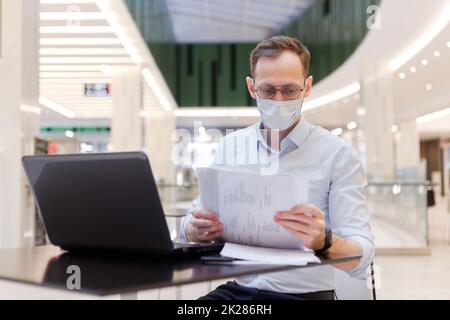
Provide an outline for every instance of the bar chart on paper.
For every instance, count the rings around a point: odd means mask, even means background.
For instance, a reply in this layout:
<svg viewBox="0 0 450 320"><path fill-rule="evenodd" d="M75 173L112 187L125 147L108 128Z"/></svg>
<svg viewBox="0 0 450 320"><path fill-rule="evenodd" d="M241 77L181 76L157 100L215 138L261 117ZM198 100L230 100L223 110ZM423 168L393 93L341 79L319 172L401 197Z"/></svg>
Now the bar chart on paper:
<svg viewBox="0 0 450 320"><path fill-rule="evenodd" d="M217 211L224 226L223 239L228 242L256 246L282 248L304 248L300 239L288 232L273 220L274 215L278 211L291 209L294 205L308 201L308 182L298 177L282 175L274 175L270 176L251 173L235 172L211 168L204 168L198 172L200 187L201 200L204 206L211 208ZM208 184L207 181L217 181L216 185Z"/></svg>

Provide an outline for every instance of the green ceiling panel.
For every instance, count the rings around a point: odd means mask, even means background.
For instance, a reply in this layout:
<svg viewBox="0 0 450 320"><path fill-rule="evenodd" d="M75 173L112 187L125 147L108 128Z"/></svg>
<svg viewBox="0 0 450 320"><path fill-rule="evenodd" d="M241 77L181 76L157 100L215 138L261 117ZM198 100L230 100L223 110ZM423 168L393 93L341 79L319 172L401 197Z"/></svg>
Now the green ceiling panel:
<svg viewBox="0 0 450 320"><path fill-rule="evenodd" d="M249 74L249 56L256 43L183 44L175 43L173 32L165 0L125 0L138 26L170 88L179 106L241 106L255 104L249 97L245 82L245 76ZM367 7L374 4L379 4L381 0L317 0L304 14L278 33L297 37L310 49L312 57L310 73L314 76L316 83L327 76L342 64L354 51L366 35L368 30L366 24L368 18Z"/></svg>

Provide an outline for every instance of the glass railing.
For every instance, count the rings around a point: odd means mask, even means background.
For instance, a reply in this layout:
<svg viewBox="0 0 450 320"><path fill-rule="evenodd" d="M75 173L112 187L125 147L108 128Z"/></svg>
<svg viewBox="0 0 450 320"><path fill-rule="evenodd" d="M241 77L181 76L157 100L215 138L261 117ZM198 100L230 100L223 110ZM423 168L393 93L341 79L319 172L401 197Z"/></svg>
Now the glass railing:
<svg viewBox="0 0 450 320"><path fill-rule="evenodd" d="M368 205L371 215L371 222L375 239L375 244L377 248L393 248L397 249L408 248L425 248L428 244L427 211L427 193L431 186L428 182L373 182L368 184L367 189L367 195Z"/></svg>

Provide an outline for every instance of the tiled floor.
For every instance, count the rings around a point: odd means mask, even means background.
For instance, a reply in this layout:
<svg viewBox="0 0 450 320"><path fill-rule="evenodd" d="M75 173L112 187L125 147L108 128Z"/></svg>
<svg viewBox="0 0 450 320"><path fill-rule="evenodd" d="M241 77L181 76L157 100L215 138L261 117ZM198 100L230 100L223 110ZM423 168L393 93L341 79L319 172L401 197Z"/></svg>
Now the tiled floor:
<svg viewBox="0 0 450 320"><path fill-rule="evenodd" d="M379 299L450 299L450 247L448 230L450 226L450 215L446 211L446 200L442 198L437 198L437 205L429 210L429 228L431 252L431 256L383 256L375 258L375 262L379 275L381 288L377 291Z"/></svg>

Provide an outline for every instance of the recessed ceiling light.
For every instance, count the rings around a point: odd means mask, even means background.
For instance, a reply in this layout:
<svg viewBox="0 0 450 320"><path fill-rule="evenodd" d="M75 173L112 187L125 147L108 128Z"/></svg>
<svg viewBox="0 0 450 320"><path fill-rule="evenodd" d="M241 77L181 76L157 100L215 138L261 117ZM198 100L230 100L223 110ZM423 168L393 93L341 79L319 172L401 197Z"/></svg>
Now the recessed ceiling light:
<svg viewBox="0 0 450 320"><path fill-rule="evenodd" d="M392 125L391 127L391 131L394 133L398 131L398 126L396 125Z"/></svg>
<svg viewBox="0 0 450 320"><path fill-rule="evenodd" d="M65 133L66 137L71 138L75 137L74 136L74 132L70 130L66 130Z"/></svg>
<svg viewBox="0 0 450 320"><path fill-rule="evenodd" d="M401 73L400 72L398 76L400 80L401 78L402 80L406 78L406 74L402 72Z"/></svg>
<svg viewBox="0 0 450 320"><path fill-rule="evenodd" d="M101 70L105 76L110 77L114 76L114 69L111 67L107 65L101 65Z"/></svg>
<svg viewBox="0 0 450 320"><path fill-rule="evenodd" d="M440 52L437 50L435 52L434 50L434 55L436 58L440 56Z"/></svg>
<svg viewBox="0 0 450 320"><path fill-rule="evenodd" d="M333 130L332 129L332 133L336 135L337 136L341 135L343 133L343 129L341 128L337 128Z"/></svg>
<svg viewBox="0 0 450 320"><path fill-rule="evenodd" d="M410 69L410 71L413 75L417 70L415 66L411 66Z"/></svg>
<svg viewBox="0 0 450 320"><path fill-rule="evenodd" d="M423 66L427 66L428 64L428 60L426 59L422 59L421 63L422 63Z"/></svg>
<svg viewBox="0 0 450 320"><path fill-rule="evenodd" d="M450 42L447 42L447 47L450 48Z"/></svg>
<svg viewBox="0 0 450 320"><path fill-rule="evenodd" d="M358 116L362 116L366 115L366 109L359 107L361 108L357 108L356 112Z"/></svg>
<svg viewBox="0 0 450 320"><path fill-rule="evenodd" d="M347 124L347 128L348 130L352 130L356 129L357 125L357 123L353 121Z"/></svg>
<svg viewBox="0 0 450 320"><path fill-rule="evenodd" d="M432 90L432 86L429 82L427 85L426 83L426 88L428 91Z"/></svg>

